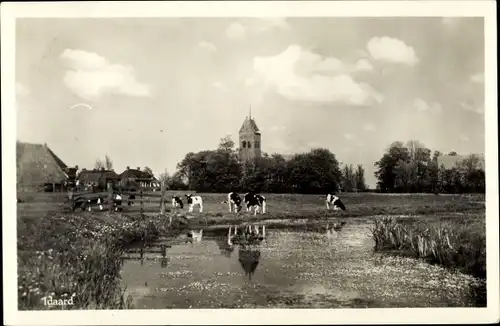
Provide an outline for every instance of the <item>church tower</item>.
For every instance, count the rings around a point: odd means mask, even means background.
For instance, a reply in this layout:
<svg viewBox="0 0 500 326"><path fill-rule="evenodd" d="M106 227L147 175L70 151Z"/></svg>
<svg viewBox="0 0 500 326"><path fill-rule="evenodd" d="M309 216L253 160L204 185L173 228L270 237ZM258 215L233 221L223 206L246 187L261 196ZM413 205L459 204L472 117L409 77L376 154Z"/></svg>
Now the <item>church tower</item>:
<svg viewBox="0 0 500 326"><path fill-rule="evenodd" d="M240 160L244 162L248 162L261 157L261 134L254 120L251 116L251 110L249 116L245 120L239 132L239 150Z"/></svg>

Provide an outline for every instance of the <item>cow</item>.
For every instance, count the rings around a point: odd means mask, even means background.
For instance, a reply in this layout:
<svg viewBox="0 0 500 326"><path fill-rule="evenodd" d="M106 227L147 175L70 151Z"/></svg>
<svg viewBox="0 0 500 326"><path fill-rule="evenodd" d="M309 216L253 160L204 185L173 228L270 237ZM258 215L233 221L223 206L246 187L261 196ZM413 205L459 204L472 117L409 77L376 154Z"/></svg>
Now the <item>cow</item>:
<svg viewBox="0 0 500 326"><path fill-rule="evenodd" d="M334 210L346 210L346 208L342 201L338 197L333 194L328 194L326 197L326 203L327 209L330 209L330 205L332 205Z"/></svg>
<svg viewBox="0 0 500 326"><path fill-rule="evenodd" d="M174 195L173 197L172 195L172 205L174 208L178 207L182 209L183 207L183 203L180 197Z"/></svg>
<svg viewBox="0 0 500 326"><path fill-rule="evenodd" d="M92 205L99 205L99 210L103 211L103 206L104 202L103 198L100 197L96 198L88 199L86 202L86 207L88 211L91 211L92 209Z"/></svg>
<svg viewBox="0 0 500 326"><path fill-rule="evenodd" d="M248 213L253 207L254 209L254 215L261 211L260 210L262 207L262 214L264 214L266 210L266 198L263 196L250 192L250 193L245 194L244 199L247 209Z"/></svg>
<svg viewBox="0 0 500 326"><path fill-rule="evenodd" d="M123 199L123 195L119 194L113 194L113 206L115 211L118 211L121 207Z"/></svg>
<svg viewBox="0 0 500 326"><path fill-rule="evenodd" d="M135 205L134 200L136 199L135 194L129 194L128 202L128 206L133 206Z"/></svg>
<svg viewBox="0 0 500 326"><path fill-rule="evenodd" d="M199 206L199 212L201 213L203 210L203 201L201 196L194 196L190 194L186 194L187 202L189 206L189 212L193 212L195 206Z"/></svg>
<svg viewBox="0 0 500 326"><path fill-rule="evenodd" d="M240 212L242 208L242 202L241 198L238 194L234 192L230 192L227 197L227 200L223 201L222 204L228 203L229 207L229 210L230 214L233 210L233 206L234 208L234 212Z"/></svg>

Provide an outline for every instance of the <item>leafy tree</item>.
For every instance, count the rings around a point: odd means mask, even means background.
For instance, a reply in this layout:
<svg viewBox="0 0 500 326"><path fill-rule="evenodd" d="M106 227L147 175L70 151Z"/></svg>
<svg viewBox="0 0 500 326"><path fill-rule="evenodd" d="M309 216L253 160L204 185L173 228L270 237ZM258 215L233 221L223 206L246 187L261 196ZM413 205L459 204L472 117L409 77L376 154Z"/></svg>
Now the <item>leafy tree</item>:
<svg viewBox="0 0 500 326"><path fill-rule="evenodd" d="M147 173L152 176L154 175L154 174L151 168L150 168L146 166L143 168L143 172Z"/></svg>

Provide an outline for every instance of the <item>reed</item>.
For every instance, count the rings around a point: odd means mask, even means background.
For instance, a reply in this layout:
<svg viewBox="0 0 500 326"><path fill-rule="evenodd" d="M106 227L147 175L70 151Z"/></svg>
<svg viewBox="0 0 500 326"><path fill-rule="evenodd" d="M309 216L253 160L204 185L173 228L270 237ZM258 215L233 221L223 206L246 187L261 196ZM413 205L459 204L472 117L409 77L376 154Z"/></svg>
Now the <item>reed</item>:
<svg viewBox="0 0 500 326"><path fill-rule="evenodd" d="M486 278L486 248L485 225L484 221L479 219L448 221L442 221L434 223L422 223L410 222L392 217L384 217L380 219L375 219L372 234L375 244L375 251L391 251L398 254L420 258L432 263L439 264L481 278Z"/></svg>

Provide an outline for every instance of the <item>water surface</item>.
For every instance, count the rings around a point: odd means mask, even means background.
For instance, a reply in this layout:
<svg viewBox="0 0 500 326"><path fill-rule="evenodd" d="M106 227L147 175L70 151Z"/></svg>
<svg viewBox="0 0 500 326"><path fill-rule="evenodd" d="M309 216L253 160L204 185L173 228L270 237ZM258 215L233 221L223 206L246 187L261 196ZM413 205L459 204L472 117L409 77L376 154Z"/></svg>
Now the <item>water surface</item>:
<svg viewBox="0 0 500 326"><path fill-rule="evenodd" d="M167 250L168 263L161 260L158 253L147 254L143 264L138 260L125 260L122 272L122 279L133 299L134 309L188 308L302 308L431 307L470 306L469 294L472 277L456 273L413 259L374 254L369 225L348 225L341 232L329 238L322 232L307 232L268 230L266 241L259 246L246 247L236 246L230 250L223 235L205 235L200 243L185 243L181 241Z"/></svg>

